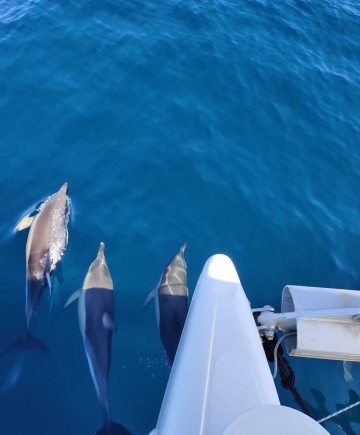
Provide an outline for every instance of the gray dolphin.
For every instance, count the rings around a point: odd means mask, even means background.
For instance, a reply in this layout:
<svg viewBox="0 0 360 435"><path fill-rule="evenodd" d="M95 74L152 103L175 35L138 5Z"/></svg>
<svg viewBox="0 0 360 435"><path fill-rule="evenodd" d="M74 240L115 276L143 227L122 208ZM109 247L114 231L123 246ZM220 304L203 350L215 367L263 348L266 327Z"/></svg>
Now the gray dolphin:
<svg viewBox="0 0 360 435"><path fill-rule="evenodd" d="M165 268L163 272L158 285L148 296L144 304L144 308L154 297L155 301L155 307L157 322L161 340L170 363L172 365L185 322L188 311L187 267L184 257L184 253L186 246L186 242L184 242L179 251L171 260Z"/></svg>
<svg viewBox="0 0 360 435"><path fill-rule="evenodd" d="M28 328L35 309L39 302L43 292L48 286L51 291L51 281L50 277L52 273L61 259L68 243L68 224L70 212L70 200L67 194L68 184L64 183L60 190L45 200L35 212L23 218L17 226L18 231L30 227L26 245L26 279L27 283L26 296L26 312L27 328Z"/></svg>
<svg viewBox="0 0 360 435"><path fill-rule="evenodd" d="M0 352L0 356L14 350L26 350L35 349L48 352L48 347L29 332L30 322L44 290L49 287L51 292L51 275L55 270L65 251L68 241L68 233L67 228L70 212L70 200L67 194L67 182L57 192L38 205L34 211L22 219L16 227L18 231L30 227L26 245L26 329L20 337ZM21 353L15 361L1 391L7 391L15 386L19 379L24 364Z"/></svg>
<svg viewBox="0 0 360 435"><path fill-rule="evenodd" d="M26 329L25 334L21 339L25 347L31 347L31 341L34 337L28 334L29 325L43 292L48 286L51 292L51 276L62 257L68 243L68 224L70 213L70 198L67 196L68 184L64 183L60 190L41 203L36 210L29 215L24 217L19 223L16 228L19 232L24 229L30 227L26 245ZM36 347L36 341L32 344Z"/></svg>
<svg viewBox="0 0 360 435"><path fill-rule="evenodd" d="M104 253L105 245L101 242L96 258L90 266L84 280L82 288L71 295L65 305L65 307L78 298L78 313L80 328L83 338L85 350L90 370L96 390L98 399L101 407L104 421L106 428L109 430L113 423L110 421L108 403L108 377L110 368L111 356L111 346L112 334L115 327L114 313L115 303L112 279L106 261Z"/></svg>

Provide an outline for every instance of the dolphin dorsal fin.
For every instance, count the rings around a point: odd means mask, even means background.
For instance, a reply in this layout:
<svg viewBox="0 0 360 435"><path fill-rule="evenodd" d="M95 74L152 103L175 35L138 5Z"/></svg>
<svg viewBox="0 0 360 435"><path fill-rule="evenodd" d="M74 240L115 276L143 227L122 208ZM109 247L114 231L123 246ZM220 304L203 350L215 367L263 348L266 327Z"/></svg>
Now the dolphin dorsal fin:
<svg viewBox="0 0 360 435"><path fill-rule="evenodd" d="M33 216L28 215L21 219L21 220L16 227L16 231L21 231L25 229L30 227L33 221L34 217L35 216Z"/></svg>
<svg viewBox="0 0 360 435"><path fill-rule="evenodd" d="M79 298L81 291L81 289L80 289L76 291L68 298L68 299L65 305L64 304L64 308L65 308L77 299Z"/></svg>
<svg viewBox="0 0 360 435"><path fill-rule="evenodd" d="M149 294L146 299L143 305L143 310L154 297L155 299L155 296L157 288L154 288Z"/></svg>
<svg viewBox="0 0 360 435"><path fill-rule="evenodd" d="M102 321L104 328L110 330L114 330L116 329L116 325L114 321L108 312L105 312L102 317Z"/></svg>

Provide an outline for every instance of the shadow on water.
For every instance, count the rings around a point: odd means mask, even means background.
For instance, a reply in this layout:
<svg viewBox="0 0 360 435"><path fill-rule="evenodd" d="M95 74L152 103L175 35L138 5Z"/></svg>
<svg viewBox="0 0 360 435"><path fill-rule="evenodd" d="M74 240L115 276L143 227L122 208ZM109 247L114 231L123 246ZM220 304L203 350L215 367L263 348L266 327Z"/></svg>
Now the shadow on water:
<svg viewBox="0 0 360 435"><path fill-rule="evenodd" d="M29 360L29 353L31 353L34 349L42 354L49 354L50 352L46 345L31 334L25 331L18 339L11 343L2 350L0 352L0 362L1 366L0 377L0 396L6 395L8 393L17 385L24 371L24 367Z"/></svg>
<svg viewBox="0 0 360 435"><path fill-rule="evenodd" d="M351 423L360 424L360 414L357 406L351 409L350 409L339 415L333 417L323 425L331 434L338 435L344 434L349 435L357 435L357 432L351 427ZM322 418L331 414L333 414L325 407L326 397L321 392L314 388L310 388L318 407L311 406L308 402L307 404L313 413L318 418ZM346 403L336 404L336 409L339 411L348 406L360 401L360 397L356 391L352 389L348 390L349 398Z"/></svg>
<svg viewBox="0 0 360 435"><path fill-rule="evenodd" d="M357 433L351 428L350 423L360 424L360 415L358 406L350 409L343 414L344 418L339 418L341 421L341 425L348 435L351 435ZM337 410L340 410L347 406L355 403L356 402L360 401L360 397L356 391L352 389L348 390L349 398L346 404L335 404Z"/></svg>
<svg viewBox="0 0 360 435"><path fill-rule="evenodd" d="M131 435L131 432L119 423L111 422L110 429L105 426L103 426L100 430L95 433L95 435Z"/></svg>
<svg viewBox="0 0 360 435"><path fill-rule="evenodd" d="M16 386L22 373L23 369L24 362L22 356L18 355L7 368L2 361L2 371L0 379L0 394L1 396L5 395ZM3 376L3 372L5 373Z"/></svg>

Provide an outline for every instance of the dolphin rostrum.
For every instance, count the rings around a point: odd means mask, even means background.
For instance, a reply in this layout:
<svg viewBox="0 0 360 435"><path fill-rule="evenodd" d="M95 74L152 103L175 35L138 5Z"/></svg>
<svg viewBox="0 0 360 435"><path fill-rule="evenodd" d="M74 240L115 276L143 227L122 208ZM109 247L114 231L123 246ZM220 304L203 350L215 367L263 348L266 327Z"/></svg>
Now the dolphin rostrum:
<svg viewBox="0 0 360 435"><path fill-rule="evenodd" d="M108 377L110 368L111 356L111 346L112 334L115 327L114 312L115 306L115 302L112 279L107 265L104 253L105 245L101 242L96 258L90 266L84 280L82 288L71 295L65 305L65 307L78 298L78 312L80 328L83 338L85 350L92 378L96 389L97 395L102 411L104 422L104 429L110 429L114 423L110 421L108 402Z"/></svg>
<svg viewBox="0 0 360 435"><path fill-rule="evenodd" d="M184 242L179 251L171 260L165 268L163 272L158 285L148 296L144 304L144 308L154 297L156 315L160 336L162 342L169 361L172 366L178 345L185 322L188 311L187 267L184 257L184 253L186 246L186 242Z"/></svg>
<svg viewBox="0 0 360 435"><path fill-rule="evenodd" d="M25 334L20 341L22 340L25 347L31 347L31 340L35 338L28 333L29 326L35 310L41 298L43 291L48 287L52 291L51 280L51 276L62 257L68 243L68 224L70 213L70 198L67 196L68 184L64 183L60 190L42 202L36 210L29 215L24 217L17 226L18 231L30 227L26 245L26 329ZM33 344L36 348L36 338Z"/></svg>

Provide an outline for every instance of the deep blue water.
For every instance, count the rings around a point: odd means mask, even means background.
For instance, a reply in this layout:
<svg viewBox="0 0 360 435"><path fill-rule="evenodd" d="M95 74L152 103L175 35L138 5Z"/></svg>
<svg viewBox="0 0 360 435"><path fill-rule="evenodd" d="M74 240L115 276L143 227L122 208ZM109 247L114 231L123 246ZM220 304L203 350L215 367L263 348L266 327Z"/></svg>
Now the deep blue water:
<svg viewBox="0 0 360 435"><path fill-rule="evenodd" d="M360 289L360 91L360 6L356 0L329 0L321 2L302 0L182 1L78 1L0 0L0 144L2 167L0 174L0 348L4 347L19 335L24 325L26 231L13 235L13 228L26 209L68 182L73 205L69 244L62 264L64 284L56 284L55 306L49 311L49 297L45 294L32 325L33 332L48 344L51 354L27 353L16 386L0 396L0 434L91 435L101 426L101 414L86 361L75 308L62 309L67 297L80 286L101 241L105 241L108 264L115 284L118 331L113 338L113 357L109 381L111 417L135 434L146 434L155 426L169 372L158 335L153 307L141 310L148 292L156 285L164 266L187 239L188 288L192 294L205 260L214 253L225 253L233 259L245 290L254 307L268 303L279 309L282 288L288 284ZM319 418L350 401L360 392L358 379L349 385L344 382L341 362L290 358L297 376L297 387ZM349 434L360 433L359 411L353 411L341 422ZM0 384L7 382L14 359L9 354L0 361ZM280 390L281 403L295 407L291 394Z"/></svg>

